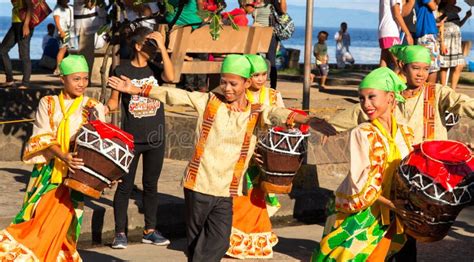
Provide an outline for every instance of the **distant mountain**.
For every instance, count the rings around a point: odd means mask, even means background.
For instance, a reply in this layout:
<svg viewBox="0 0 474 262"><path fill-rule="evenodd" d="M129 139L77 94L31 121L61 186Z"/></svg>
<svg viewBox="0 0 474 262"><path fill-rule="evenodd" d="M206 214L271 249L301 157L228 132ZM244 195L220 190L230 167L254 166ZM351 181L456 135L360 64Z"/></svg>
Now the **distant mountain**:
<svg viewBox="0 0 474 262"><path fill-rule="evenodd" d="M313 15L313 25L316 27L339 27L340 23L344 21L348 23L349 28L365 28L376 29L378 25L378 13L360 10L356 10L333 8L314 8ZM297 26L305 26L306 20L306 6L300 6L288 5L288 12L294 21Z"/></svg>
<svg viewBox="0 0 474 262"><path fill-rule="evenodd" d="M348 23L349 28L376 29L378 28L378 13L361 10L356 10L337 8L321 8L314 8L313 15L313 27L339 27L340 23L344 21ZM297 26L305 26L306 20L306 7L302 6L288 5L288 11ZM471 21L466 22L462 29L464 31L474 32L474 18L471 18Z"/></svg>

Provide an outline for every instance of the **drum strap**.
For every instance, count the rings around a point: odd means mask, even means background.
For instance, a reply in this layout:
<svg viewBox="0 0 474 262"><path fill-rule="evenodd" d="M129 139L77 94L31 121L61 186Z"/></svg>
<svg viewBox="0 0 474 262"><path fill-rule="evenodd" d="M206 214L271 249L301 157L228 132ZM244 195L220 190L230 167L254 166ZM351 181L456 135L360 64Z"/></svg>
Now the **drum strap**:
<svg viewBox="0 0 474 262"><path fill-rule="evenodd" d="M430 140L434 139L435 133L435 85L433 84L427 84L426 86L425 84L424 95L424 103L423 114L424 122L423 120L424 129L423 140Z"/></svg>
<svg viewBox="0 0 474 262"><path fill-rule="evenodd" d="M260 114L260 104L252 104L251 108L251 112L249 118L245 135L242 145L239 159L234 168L233 176L229 191L231 196L238 196L238 189L242 175L245 170L245 164L250 146L251 139L258 119Z"/></svg>
<svg viewBox="0 0 474 262"><path fill-rule="evenodd" d="M62 153L66 153L69 152L70 140L70 116L74 114L82 105L83 97L82 95L74 99L74 101L67 111L64 104L64 96L62 91L59 96L59 101L62 113L63 113L63 118L60 123L57 132L57 139L60 145ZM63 161L56 157L51 180L52 183L62 183L62 177L67 173L68 169L67 165Z"/></svg>
<svg viewBox="0 0 474 262"><path fill-rule="evenodd" d="M212 93L204 113L203 118L203 122L201 128L199 139L197 143L191 160L188 167L187 173L184 180L184 187L186 188L193 189L195 186L198 171L200 164L201 158L204 152L206 142L213 123L218 109L221 104L221 100Z"/></svg>

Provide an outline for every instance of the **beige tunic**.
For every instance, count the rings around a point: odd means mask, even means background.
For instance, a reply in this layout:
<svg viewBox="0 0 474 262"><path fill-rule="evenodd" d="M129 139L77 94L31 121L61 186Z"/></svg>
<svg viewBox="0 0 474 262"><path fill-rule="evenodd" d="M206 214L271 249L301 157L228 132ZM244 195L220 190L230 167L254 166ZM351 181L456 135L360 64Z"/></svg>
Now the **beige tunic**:
<svg viewBox="0 0 474 262"><path fill-rule="evenodd" d="M35 121L33 127L33 132L31 137L27 143L23 157L24 163L37 164L41 164L49 162L53 156L46 153L44 150L52 145L59 145L57 138L57 130L61 121L63 118L63 114L59 102L59 98L56 96L44 96L40 101L35 116ZM78 110L70 116L70 135L71 137L75 136L80 127L87 122L87 112L85 112L86 108L90 107L94 108L98 119L105 122L104 106L94 99L84 96L83 98L82 105ZM74 100L65 100L65 109L68 110Z"/></svg>
<svg viewBox="0 0 474 262"><path fill-rule="evenodd" d="M438 85L435 88L435 113L434 139L439 140L448 140L446 125L444 116L446 111L456 114L462 117L474 118L474 99L466 95L457 93L449 87ZM424 97L425 87L417 96L411 98L407 98L405 103L398 103L395 113L395 116L398 122L408 126L414 130L414 144L423 142L424 130L423 122L424 120L423 114L424 106ZM331 118L329 122L340 132L354 128L359 124L367 121L369 119L362 110L360 104L356 104L350 109L342 112Z"/></svg>
<svg viewBox="0 0 474 262"><path fill-rule="evenodd" d="M157 99L166 104L173 105L186 105L195 109L198 114L197 126L195 131L197 139L206 132L207 137L202 154L199 161L192 159L189 164L185 174L189 174L190 166L193 162L198 162L197 173L193 186L187 186L186 175L183 181L185 187L191 190L209 195L226 197L230 196L230 187L234 173L235 166L241 156L242 146L246 132L251 112L250 107L246 110L242 112L238 112L230 110L225 102L221 103L215 115L215 118L209 130L203 130L202 126L205 111L208 103L213 93L188 92L175 88L160 87L156 88L152 88L149 94L150 98ZM260 121L269 125L284 125L292 111L286 109L266 106L262 106L262 110L260 116ZM257 138L254 131L250 141L248 153L245 160L244 172L247 168L257 142ZM243 179L239 180L238 194L242 195L242 183Z"/></svg>

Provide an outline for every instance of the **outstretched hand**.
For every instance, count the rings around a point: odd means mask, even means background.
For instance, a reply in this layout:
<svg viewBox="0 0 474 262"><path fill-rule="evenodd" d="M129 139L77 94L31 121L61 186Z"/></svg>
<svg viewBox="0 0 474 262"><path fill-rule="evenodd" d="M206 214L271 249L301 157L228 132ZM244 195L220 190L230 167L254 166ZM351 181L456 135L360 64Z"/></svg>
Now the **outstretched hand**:
<svg viewBox="0 0 474 262"><path fill-rule="evenodd" d="M110 77L108 81L108 85L112 88L120 92L136 95L140 93L141 89L134 86L131 81L128 77L122 75L120 78L115 76Z"/></svg>
<svg viewBox="0 0 474 262"><path fill-rule="evenodd" d="M311 117L311 118L308 123L312 129L313 129L316 131L321 133L326 136L333 136L337 134L337 132L335 128L325 120L317 117Z"/></svg>

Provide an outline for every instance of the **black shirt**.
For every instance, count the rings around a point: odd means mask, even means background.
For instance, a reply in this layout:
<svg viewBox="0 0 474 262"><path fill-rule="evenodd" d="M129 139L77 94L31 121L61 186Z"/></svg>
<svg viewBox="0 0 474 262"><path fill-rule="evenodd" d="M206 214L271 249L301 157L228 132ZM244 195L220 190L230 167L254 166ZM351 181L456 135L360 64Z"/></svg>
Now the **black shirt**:
<svg viewBox="0 0 474 262"><path fill-rule="evenodd" d="M134 137L134 141L139 144L154 143L158 141L164 141L164 130L165 126L164 107L160 101L153 99L136 95L121 93L122 101L122 129L127 132L131 133ZM132 83L138 87L144 86L146 84L161 85L163 81L161 79L162 70L150 62L146 67L134 67L129 60L122 60L120 65L114 70L114 75L117 76L123 75L131 79Z"/></svg>

